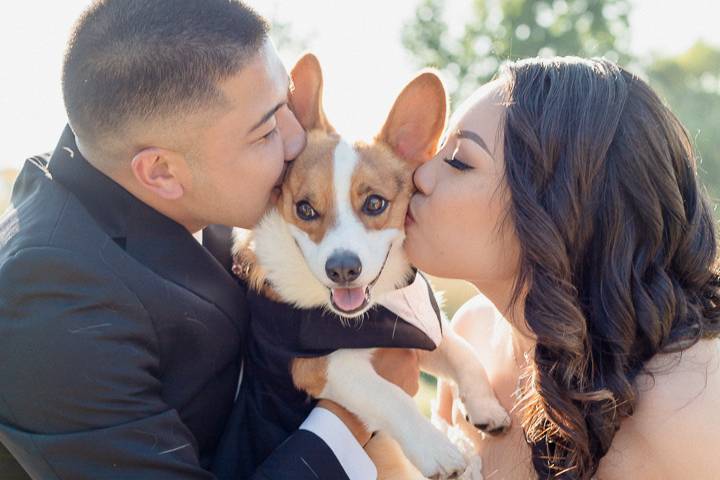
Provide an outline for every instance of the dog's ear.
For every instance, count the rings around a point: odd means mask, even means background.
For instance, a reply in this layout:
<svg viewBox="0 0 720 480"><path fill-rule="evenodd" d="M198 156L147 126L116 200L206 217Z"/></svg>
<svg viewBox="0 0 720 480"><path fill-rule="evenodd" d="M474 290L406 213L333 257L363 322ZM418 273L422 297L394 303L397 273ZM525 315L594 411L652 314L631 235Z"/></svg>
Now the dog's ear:
<svg viewBox="0 0 720 480"><path fill-rule="evenodd" d="M440 138L445 127L447 111L447 99L444 86L438 75L432 71L423 71L405 86L396 100L379 134L375 137L376 141L383 142L390 146L397 155L409 162L419 164L429 160L436 152Z"/></svg>
<svg viewBox="0 0 720 480"><path fill-rule="evenodd" d="M311 53L306 53L297 62L291 72L292 85L289 100L291 108L305 130L319 129L330 133L335 131L328 121L322 107L322 98L323 82L322 71L318 59Z"/></svg>

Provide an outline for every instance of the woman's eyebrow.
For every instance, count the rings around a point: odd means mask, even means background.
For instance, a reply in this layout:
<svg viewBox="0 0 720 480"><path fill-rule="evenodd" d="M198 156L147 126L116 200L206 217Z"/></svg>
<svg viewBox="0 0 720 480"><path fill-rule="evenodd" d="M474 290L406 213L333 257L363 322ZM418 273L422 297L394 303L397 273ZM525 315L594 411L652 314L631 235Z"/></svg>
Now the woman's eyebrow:
<svg viewBox="0 0 720 480"><path fill-rule="evenodd" d="M476 133L471 131L465 130L458 130L456 133L457 138L463 138L471 140L482 148L492 157L492 154L483 139Z"/></svg>

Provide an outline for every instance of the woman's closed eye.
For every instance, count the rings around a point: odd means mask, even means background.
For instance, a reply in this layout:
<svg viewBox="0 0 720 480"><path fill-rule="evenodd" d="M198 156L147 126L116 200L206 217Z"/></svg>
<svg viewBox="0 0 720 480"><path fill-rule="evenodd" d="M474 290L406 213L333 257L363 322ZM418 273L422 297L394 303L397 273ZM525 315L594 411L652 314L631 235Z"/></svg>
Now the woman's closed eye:
<svg viewBox="0 0 720 480"><path fill-rule="evenodd" d="M448 157L444 159L447 164L456 169L462 171L473 169L474 167L460 159L458 155L460 150L460 145L458 145L452 150L452 154Z"/></svg>
<svg viewBox="0 0 720 480"><path fill-rule="evenodd" d="M446 158L444 161L452 167L458 170L462 171L471 169L475 168L460 160L457 156L453 156L452 158Z"/></svg>

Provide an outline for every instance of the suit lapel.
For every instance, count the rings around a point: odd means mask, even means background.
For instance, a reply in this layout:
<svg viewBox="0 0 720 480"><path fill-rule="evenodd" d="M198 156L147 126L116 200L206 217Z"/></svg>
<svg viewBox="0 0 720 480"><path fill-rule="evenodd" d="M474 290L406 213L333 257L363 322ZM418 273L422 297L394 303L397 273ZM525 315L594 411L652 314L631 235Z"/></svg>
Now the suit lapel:
<svg viewBox="0 0 720 480"><path fill-rule="evenodd" d="M232 238L232 228L220 225L211 225L203 230L202 244L221 264L226 270L230 271L233 265L232 248L233 239Z"/></svg>
<svg viewBox="0 0 720 480"><path fill-rule="evenodd" d="M162 277L185 288L216 306L227 315L238 328L243 327L238 323L246 317L245 291L216 258L194 239L184 227L150 207L135 197L118 184L88 163L79 152L72 131L67 126L52 156L48 169L54 179L73 193L108 235L130 255Z"/></svg>
<svg viewBox="0 0 720 480"><path fill-rule="evenodd" d="M193 292L207 301L214 304L233 320L243 318L245 306L245 292L236 280L217 260L214 256L199 243L184 228L166 217L157 218L158 213L145 211L139 211L129 219L126 249L129 254L165 278Z"/></svg>

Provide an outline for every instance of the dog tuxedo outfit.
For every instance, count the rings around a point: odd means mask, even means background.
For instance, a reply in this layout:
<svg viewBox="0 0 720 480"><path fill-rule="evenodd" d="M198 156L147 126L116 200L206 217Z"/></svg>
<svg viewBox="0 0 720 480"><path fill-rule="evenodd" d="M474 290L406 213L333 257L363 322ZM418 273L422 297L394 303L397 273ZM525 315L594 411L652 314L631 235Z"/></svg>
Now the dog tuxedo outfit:
<svg viewBox="0 0 720 480"><path fill-rule="evenodd" d="M389 294L360 320L354 320L344 323L333 313L299 309L284 303L279 303L250 290L247 299L250 316L243 375L240 392L216 459L221 466L239 470L223 472L213 469L222 478L244 478L256 469L258 465L301 425L315 405L317 401L294 386L291 374L291 366L293 358L325 356L339 349L368 348L406 348L434 350L442 339L441 313L428 281L418 271L410 284Z"/></svg>

